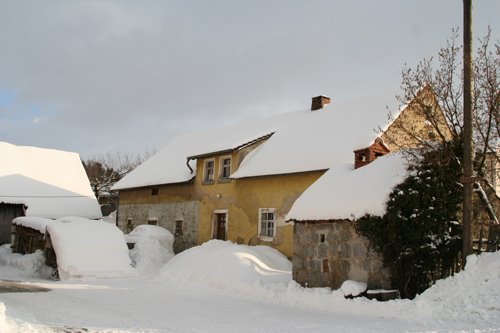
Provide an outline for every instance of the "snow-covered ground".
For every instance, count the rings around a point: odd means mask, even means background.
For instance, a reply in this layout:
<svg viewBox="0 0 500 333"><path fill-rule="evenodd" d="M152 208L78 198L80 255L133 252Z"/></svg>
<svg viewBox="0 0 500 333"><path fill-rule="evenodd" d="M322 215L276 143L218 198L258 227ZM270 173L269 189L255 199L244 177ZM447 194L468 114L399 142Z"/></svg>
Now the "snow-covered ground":
<svg viewBox="0 0 500 333"><path fill-rule="evenodd" d="M0 278L21 280L24 284L51 288L50 292L22 293L0 293L0 332L143 332L475 332L500 332L500 253L487 253L470 258L465 271L451 278L439 282L414 300L400 300L385 302L371 301L363 298L345 299L342 291L325 288L304 289L291 280L290 263L280 254L271 248L242 246L220 241L211 241L176 256L161 267L157 267L157 273L125 278L52 281L46 278L39 254L24 256L10 253L8 246L0 246ZM141 251L135 260L143 260L147 252Z"/></svg>

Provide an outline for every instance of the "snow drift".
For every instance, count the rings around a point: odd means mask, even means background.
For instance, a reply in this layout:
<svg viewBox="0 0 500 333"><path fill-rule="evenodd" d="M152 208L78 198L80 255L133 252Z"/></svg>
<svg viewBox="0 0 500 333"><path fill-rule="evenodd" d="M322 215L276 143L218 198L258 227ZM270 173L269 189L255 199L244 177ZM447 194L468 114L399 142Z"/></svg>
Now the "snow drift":
<svg viewBox="0 0 500 333"><path fill-rule="evenodd" d="M199 246L187 250L177 255L166 264L160 272L160 277L182 281L186 280L214 286L221 286L225 287L237 284L251 284L256 282L269 283L290 282L292 265L285 256L273 248L265 246L245 246L217 240L212 240Z"/></svg>
<svg viewBox="0 0 500 333"><path fill-rule="evenodd" d="M442 280L437 281L437 283L420 295L415 298L415 303L418 308L425 311L426 308L430 313L460 320L465 317L476 321L493 322L500 318L500 291L498 287L500 284L500 252L484 253L480 255L472 255L467 258L467 263L464 270L452 277Z"/></svg>
<svg viewBox="0 0 500 333"><path fill-rule="evenodd" d="M125 236L127 243L135 243L134 248L130 250L130 254L134 267L140 272L144 274L149 274L158 272L158 270L174 256L173 249L174 236L166 229L159 226L149 225L139 225L131 232Z"/></svg>
<svg viewBox="0 0 500 333"><path fill-rule="evenodd" d="M42 252L38 251L32 254L23 255L19 253L13 253L9 244L0 245L0 267L2 267L0 278L5 279L17 279L21 276L27 278L49 278L53 271L53 269L45 265L45 258Z"/></svg>

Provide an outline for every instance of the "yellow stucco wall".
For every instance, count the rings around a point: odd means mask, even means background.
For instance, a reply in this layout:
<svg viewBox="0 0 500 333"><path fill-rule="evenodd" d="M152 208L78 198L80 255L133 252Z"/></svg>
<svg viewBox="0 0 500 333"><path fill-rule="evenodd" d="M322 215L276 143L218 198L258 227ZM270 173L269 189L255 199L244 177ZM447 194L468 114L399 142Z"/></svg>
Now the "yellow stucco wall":
<svg viewBox="0 0 500 333"><path fill-rule="evenodd" d="M207 184L203 181L204 169L204 159L200 158L197 162L196 178L188 183L155 186L119 191L119 205L142 204L153 204L188 201L194 200L199 201L198 210L198 244L201 244L213 238L214 212L223 210L227 211L226 232L226 239L238 243L254 245L270 245L289 257L293 255L293 225L284 221L286 215L294 202L304 190L320 177L325 171L315 171L300 173L256 177L219 181L220 157L231 156L231 174L235 171L242 159L241 152L211 156L207 158L213 158L215 163L215 179L213 183ZM258 236L259 208L275 208L276 234L272 241L261 240ZM158 195L152 195L152 187L158 187Z"/></svg>
<svg viewBox="0 0 500 333"><path fill-rule="evenodd" d="M212 184L203 183L204 165L204 159L199 159L197 163L197 176L194 183L195 197L200 200L199 211L198 242L202 243L213 238L214 234L214 212L227 210L226 233L226 239L238 243L254 245L258 244L271 246L277 249L287 256L291 257L293 253L293 226L284 220L293 203L303 191L322 175L325 170L290 174L244 178L221 182L217 181L220 157L228 155L218 155L213 157L215 161L216 179ZM276 234L272 241L261 240L258 236L259 208L275 208ZM232 153L232 171L236 166L238 159L237 153Z"/></svg>

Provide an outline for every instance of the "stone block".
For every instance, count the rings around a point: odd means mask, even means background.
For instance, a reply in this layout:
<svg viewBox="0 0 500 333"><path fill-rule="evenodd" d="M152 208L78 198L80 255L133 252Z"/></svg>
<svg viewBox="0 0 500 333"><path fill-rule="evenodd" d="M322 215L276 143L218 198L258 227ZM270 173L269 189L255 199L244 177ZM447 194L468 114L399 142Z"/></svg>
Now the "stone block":
<svg viewBox="0 0 500 333"><path fill-rule="evenodd" d="M341 243L340 256L343 258L350 258L351 256L351 246L349 244L343 243L342 245Z"/></svg>
<svg viewBox="0 0 500 333"><path fill-rule="evenodd" d="M353 254L354 257L362 258L367 256L367 249L365 245L361 243L357 243L352 246Z"/></svg>
<svg viewBox="0 0 500 333"><path fill-rule="evenodd" d="M326 243L321 243L323 244L319 244L317 248L317 254L319 258L326 258L328 255L328 247Z"/></svg>

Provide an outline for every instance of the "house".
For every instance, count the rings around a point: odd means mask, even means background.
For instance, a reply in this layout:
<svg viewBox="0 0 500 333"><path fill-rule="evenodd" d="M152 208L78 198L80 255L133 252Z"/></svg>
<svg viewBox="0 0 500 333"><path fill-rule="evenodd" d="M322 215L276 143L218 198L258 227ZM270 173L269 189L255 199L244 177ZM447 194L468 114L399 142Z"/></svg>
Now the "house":
<svg viewBox="0 0 500 333"><path fill-rule="evenodd" d="M11 243L11 221L18 216L38 216L52 219L70 215L79 216L95 219L101 217L100 208L90 186L88 179L78 154L64 151L34 147L18 146L4 142L0 142L0 156L2 156L2 163L0 163L0 244Z"/></svg>
<svg viewBox="0 0 500 333"><path fill-rule="evenodd" d="M384 105L378 99L374 102L335 104L326 95L312 98L311 108L252 120L224 128L213 129L177 137L173 141L118 182L112 189L119 192L117 224L124 232L139 224L157 224L169 230L175 235L174 251L178 252L211 239L222 239L244 244L272 246L289 257L293 256L293 226L286 222L286 216L296 199L312 184L334 165L353 165L353 150L359 150L359 158L368 161L391 151L396 144L407 145L416 144L404 136L398 139L397 126L392 125L402 118L412 121L428 133L425 115L414 111L418 104L410 103L404 107L394 121L377 136L374 130L378 124L383 124L386 120ZM428 96L429 90L423 89L419 94L420 98Z"/></svg>

